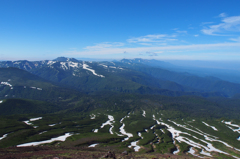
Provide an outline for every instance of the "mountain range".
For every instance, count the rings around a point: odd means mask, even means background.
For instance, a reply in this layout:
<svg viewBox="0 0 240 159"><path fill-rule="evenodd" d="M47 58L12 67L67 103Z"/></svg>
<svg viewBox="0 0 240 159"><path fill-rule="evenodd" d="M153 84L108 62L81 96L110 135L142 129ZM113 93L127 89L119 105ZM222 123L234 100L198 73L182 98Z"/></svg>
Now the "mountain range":
<svg viewBox="0 0 240 159"><path fill-rule="evenodd" d="M60 57L54 60L36 61L8 61L0 62L0 67L2 68L15 67L27 71L44 79L70 88L89 93L100 91L110 91L136 93L159 94L176 96L181 95L198 95L207 97L210 96L219 96L232 97L237 94L240 94L240 84L225 81L215 77L202 77L185 72L170 71L163 68L172 66L169 63L153 60L136 59L132 60L124 59L119 61L109 62L97 62L81 61L71 58ZM158 63L158 68L153 66Z"/></svg>

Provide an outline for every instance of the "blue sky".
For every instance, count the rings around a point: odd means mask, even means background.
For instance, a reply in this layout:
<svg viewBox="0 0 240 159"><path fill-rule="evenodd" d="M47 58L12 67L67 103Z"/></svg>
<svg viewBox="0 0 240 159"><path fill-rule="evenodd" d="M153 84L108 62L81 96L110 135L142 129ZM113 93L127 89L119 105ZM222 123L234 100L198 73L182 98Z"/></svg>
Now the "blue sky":
<svg viewBox="0 0 240 159"><path fill-rule="evenodd" d="M137 0L0 0L0 60L38 60L53 59L60 56L79 58L107 58L111 59L132 58L144 58L170 60L240 60L240 0Z"/></svg>

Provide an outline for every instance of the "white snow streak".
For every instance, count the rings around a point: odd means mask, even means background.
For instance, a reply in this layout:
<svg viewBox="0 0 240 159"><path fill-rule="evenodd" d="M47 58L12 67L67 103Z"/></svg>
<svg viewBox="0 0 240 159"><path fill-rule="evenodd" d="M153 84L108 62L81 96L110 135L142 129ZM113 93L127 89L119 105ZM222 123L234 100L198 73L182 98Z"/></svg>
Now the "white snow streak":
<svg viewBox="0 0 240 159"><path fill-rule="evenodd" d="M209 127L211 127L213 130L218 131L214 126L210 126L210 125L202 121L202 123Z"/></svg>
<svg viewBox="0 0 240 159"><path fill-rule="evenodd" d="M110 133L113 134L112 130L114 126L113 123L115 123L114 118L112 115L108 115L108 119L110 119L104 123L101 124L103 125L99 128L102 128L106 125L110 125L111 127L109 130Z"/></svg>
<svg viewBox="0 0 240 159"><path fill-rule="evenodd" d="M4 134L1 138L0 136L0 140L2 140L2 139L7 137L8 134Z"/></svg>
<svg viewBox="0 0 240 159"><path fill-rule="evenodd" d="M125 141L126 141L131 137L133 137L133 134L129 133L127 133L124 129L125 125L123 122L123 124L120 128L120 132L124 135L128 136L128 137L123 139L122 142Z"/></svg>
<svg viewBox="0 0 240 159"><path fill-rule="evenodd" d="M41 141L37 142L33 142L22 144L16 146L19 147L23 147L30 146L34 146L42 144L50 143L54 141L65 141L67 137L71 136L71 134L69 133L65 133L65 135L54 138L52 138L49 140Z"/></svg>
<svg viewBox="0 0 240 159"><path fill-rule="evenodd" d="M95 119L96 117L96 115L95 114L91 114L90 117L90 119Z"/></svg>
<svg viewBox="0 0 240 159"><path fill-rule="evenodd" d="M94 147L100 143L96 143L94 144L93 144L87 147Z"/></svg>
<svg viewBox="0 0 240 159"><path fill-rule="evenodd" d="M141 147L137 145L137 142L140 140L132 142L131 141L131 145L128 146L129 148L134 147L134 151L136 152L139 151L139 150Z"/></svg>
<svg viewBox="0 0 240 159"><path fill-rule="evenodd" d="M95 72L96 71L87 67L90 67L86 64L83 64L83 69L85 69L91 71L94 75L104 78L106 76L96 74Z"/></svg>
<svg viewBox="0 0 240 159"><path fill-rule="evenodd" d="M34 121L42 119L42 117L38 117L36 118L32 118L26 121L22 121L28 125L32 125L33 124L29 122L32 121Z"/></svg>
<svg viewBox="0 0 240 159"><path fill-rule="evenodd" d="M176 124L178 123L168 120L178 126L188 130L196 133L205 137L205 140L199 139L196 137L188 133L177 130L171 126L165 123L161 122L161 124L167 126L168 128L167 130L171 132L172 134L172 138L178 141L179 142L184 142L191 146L196 147L200 149L204 148L206 151L211 152L217 152L232 156L232 157L236 158L238 158L225 152L215 148L212 144L204 140L213 141L215 141L220 142L227 146L232 148L233 147L224 142L220 140L213 139L208 136L210 136L215 137L206 133L196 131L188 128L184 125ZM207 144L207 147L198 143L195 142L185 137L180 136L180 134L185 134L190 136ZM234 150L239 150L237 149L236 149ZM199 155L198 157L200 157Z"/></svg>
<svg viewBox="0 0 240 159"><path fill-rule="evenodd" d="M146 117L146 113L144 109L143 112L142 116Z"/></svg>

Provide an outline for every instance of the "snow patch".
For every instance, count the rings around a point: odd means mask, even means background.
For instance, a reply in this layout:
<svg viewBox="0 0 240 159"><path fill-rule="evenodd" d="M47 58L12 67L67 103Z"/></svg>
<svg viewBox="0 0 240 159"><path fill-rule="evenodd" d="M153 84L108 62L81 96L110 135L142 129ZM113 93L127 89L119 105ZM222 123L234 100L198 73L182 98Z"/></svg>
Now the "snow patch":
<svg viewBox="0 0 240 159"><path fill-rule="evenodd" d="M13 89L12 85L10 83L6 82L1 82L2 86L3 85L9 86L12 90ZM10 79L7 81L12 81Z"/></svg>
<svg viewBox="0 0 240 159"><path fill-rule="evenodd" d="M146 113L144 109L143 112L142 116L146 117Z"/></svg>
<svg viewBox="0 0 240 159"><path fill-rule="evenodd" d="M180 152L180 148L179 150L177 146L177 150L172 153L175 154L175 155Z"/></svg>
<svg viewBox="0 0 240 159"><path fill-rule="evenodd" d="M44 131L42 132L38 133L41 134L48 132L46 131Z"/></svg>
<svg viewBox="0 0 240 159"><path fill-rule="evenodd" d="M209 127L211 127L213 130L218 131L214 126L210 126L210 125L202 121L202 123Z"/></svg>
<svg viewBox="0 0 240 159"><path fill-rule="evenodd" d="M96 117L96 115L95 114L91 114L90 117L90 119L95 119Z"/></svg>
<svg viewBox="0 0 240 159"><path fill-rule="evenodd" d="M137 145L137 142L140 140L132 142L131 141L131 145L127 146L130 148L134 147L134 151L137 152L138 152L141 147Z"/></svg>
<svg viewBox="0 0 240 159"><path fill-rule="evenodd" d="M212 155L210 153L206 152L202 149L203 150L199 153L206 156L212 157Z"/></svg>
<svg viewBox="0 0 240 159"><path fill-rule="evenodd" d="M104 123L101 124L103 125L99 128L102 128L106 125L110 125L111 127L109 130L110 133L113 134L112 130L114 126L113 123L115 123L114 118L112 115L108 115L108 119L110 119Z"/></svg>
<svg viewBox="0 0 240 159"><path fill-rule="evenodd" d="M124 135L128 136L128 137L123 139L122 142L125 141L126 141L131 137L133 137L133 134L129 133L127 133L124 129L125 125L123 122L123 124L120 128L120 132Z"/></svg>
<svg viewBox="0 0 240 159"><path fill-rule="evenodd" d="M141 137L142 140L143 138L141 134L141 132L138 132L138 136Z"/></svg>
<svg viewBox="0 0 240 159"><path fill-rule="evenodd" d="M42 119L42 117L38 117L36 118L32 118L28 120L24 121L22 121L28 125L32 125L33 124L29 122L32 121L30 122Z"/></svg>
<svg viewBox="0 0 240 159"><path fill-rule="evenodd" d="M52 126L50 127L57 125L57 123L55 124L50 124L47 126Z"/></svg>
<svg viewBox="0 0 240 159"><path fill-rule="evenodd" d="M67 137L71 136L71 134L69 133L64 133L66 134L55 138L51 138L50 140L41 141L37 142L33 142L22 144L16 146L18 147L23 147L30 146L34 146L42 144L50 143L54 141L65 141Z"/></svg>
<svg viewBox="0 0 240 159"><path fill-rule="evenodd" d="M1 104L3 101L0 101Z"/></svg>
<svg viewBox="0 0 240 159"><path fill-rule="evenodd" d="M83 64L83 69L85 69L91 71L94 75L104 78L106 76L96 74L95 72L96 71L87 67L90 67L86 64Z"/></svg>
<svg viewBox="0 0 240 159"><path fill-rule="evenodd" d="M102 64L98 64L104 67L108 68L108 66Z"/></svg>
<svg viewBox="0 0 240 159"><path fill-rule="evenodd" d="M57 62L55 61L48 61L47 65L51 65Z"/></svg>
<svg viewBox="0 0 240 159"><path fill-rule="evenodd" d="M93 144L87 147L94 147L100 143L96 143L94 144Z"/></svg>
<svg viewBox="0 0 240 159"><path fill-rule="evenodd" d="M7 137L8 134L4 134L1 138L0 136L0 140L2 140L2 139Z"/></svg>

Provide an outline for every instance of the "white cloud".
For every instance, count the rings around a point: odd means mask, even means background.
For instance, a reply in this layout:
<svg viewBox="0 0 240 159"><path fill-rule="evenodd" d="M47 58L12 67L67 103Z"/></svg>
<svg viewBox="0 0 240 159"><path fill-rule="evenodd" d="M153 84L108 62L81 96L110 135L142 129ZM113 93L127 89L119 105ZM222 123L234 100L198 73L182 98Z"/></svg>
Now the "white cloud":
<svg viewBox="0 0 240 159"><path fill-rule="evenodd" d="M187 31L182 31L178 30L175 32L183 34L187 34Z"/></svg>
<svg viewBox="0 0 240 159"><path fill-rule="evenodd" d="M155 35L148 35L139 37L135 37L128 39L127 38L127 42L132 43L136 43L146 45L148 43L163 43L168 41L172 41L175 40L175 41L178 39L172 39L177 36L175 35L159 34L158 34L153 34Z"/></svg>
<svg viewBox="0 0 240 159"><path fill-rule="evenodd" d="M197 37L200 35L197 34L193 36Z"/></svg>
<svg viewBox="0 0 240 159"><path fill-rule="evenodd" d="M232 32L240 32L240 16L235 16L227 17L223 16L226 14L223 14L222 16L223 20L222 18L222 23L220 23L216 25L211 25L201 30L204 34L211 35L224 35L221 33Z"/></svg>
<svg viewBox="0 0 240 159"><path fill-rule="evenodd" d="M145 53L149 56L158 56L158 53L152 52L147 52Z"/></svg>
<svg viewBox="0 0 240 159"><path fill-rule="evenodd" d="M164 53L179 52L183 51L184 52L189 51L194 52L194 51L198 52L199 51L216 50L230 50L233 48L240 49L240 43L238 42L234 42L230 43L223 43L207 44L203 44L183 45L176 45L170 46L172 45L164 46L144 47L138 47L132 48L134 47L126 47L122 48L116 47L117 48L111 47L99 47L98 49L94 49L94 50L91 48L87 50L87 49L84 51L70 51L66 54L69 55L109 55L124 54L124 52L128 52L126 53L134 55L139 55L139 53L153 52L156 53Z"/></svg>
<svg viewBox="0 0 240 159"><path fill-rule="evenodd" d="M227 14L226 13L223 13L219 14L219 17L227 17Z"/></svg>
<svg viewBox="0 0 240 159"><path fill-rule="evenodd" d="M87 46L83 49L89 50L93 50L91 51L107 48L111 48L124 46L124 43L118 42L112 42L114 43L108 42L103 42L105 43L100 43L93 46Z"/></svg>
<svg viewBox="0 0 240 159"><path fill-rule="evenodd" d="M236 38L230 38L229 40L237 42L240 42L240 37Z"/></svg>

